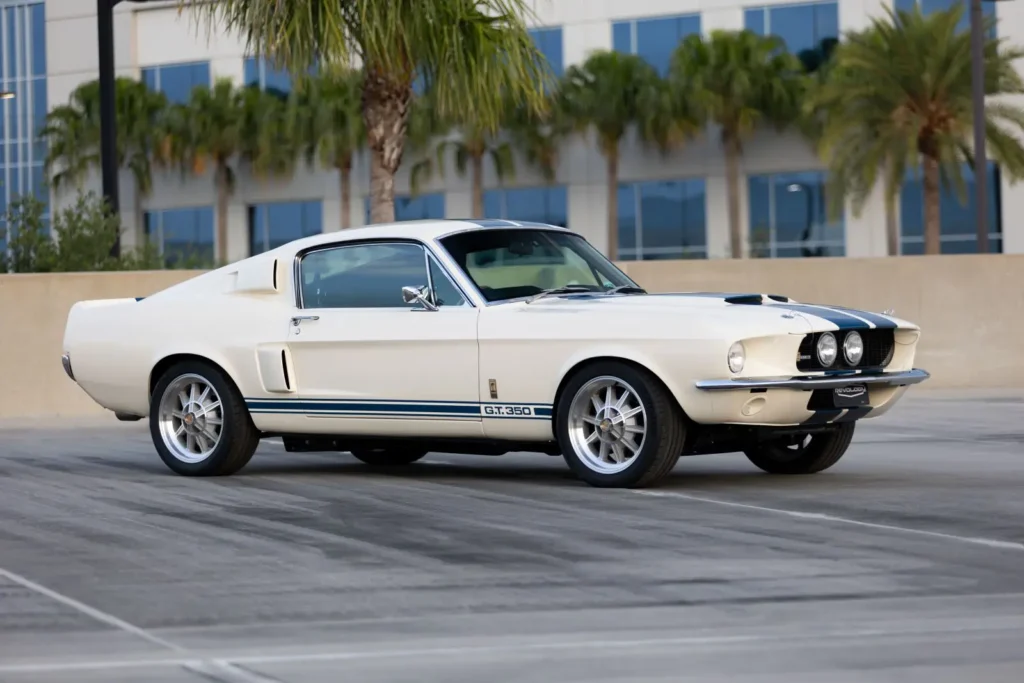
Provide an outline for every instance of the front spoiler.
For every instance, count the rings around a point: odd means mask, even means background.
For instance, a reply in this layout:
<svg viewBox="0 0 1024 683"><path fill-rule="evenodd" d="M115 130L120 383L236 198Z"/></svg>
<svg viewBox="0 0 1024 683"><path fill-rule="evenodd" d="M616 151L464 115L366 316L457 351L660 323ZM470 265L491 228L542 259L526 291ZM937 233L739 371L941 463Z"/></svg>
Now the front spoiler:
<svg viewBox="0 0 1024 683"><path fill-rule="evenodd" d="M916 369L889 373L869 374L857 374L793 377L710 380L697 381L695 384L698 389L709 391L747 390L754 389L795 389L809 391L816 389L829 389L861 384L891 386L906 386L920 383L929 378L930 374L926 370Z"/></svg>

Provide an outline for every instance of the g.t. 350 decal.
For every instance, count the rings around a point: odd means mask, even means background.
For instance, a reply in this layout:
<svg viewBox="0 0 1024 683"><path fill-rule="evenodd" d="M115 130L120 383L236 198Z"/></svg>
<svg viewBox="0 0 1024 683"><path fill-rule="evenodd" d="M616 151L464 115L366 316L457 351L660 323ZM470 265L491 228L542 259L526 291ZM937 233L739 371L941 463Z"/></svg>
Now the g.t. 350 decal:
<svg viewBox="0 0 1024 683"><path fill-rule="evenodd" d="M488 404L482 406L482 413L486 416L534 416L534 410L531 406L511 405Z"/></svg>

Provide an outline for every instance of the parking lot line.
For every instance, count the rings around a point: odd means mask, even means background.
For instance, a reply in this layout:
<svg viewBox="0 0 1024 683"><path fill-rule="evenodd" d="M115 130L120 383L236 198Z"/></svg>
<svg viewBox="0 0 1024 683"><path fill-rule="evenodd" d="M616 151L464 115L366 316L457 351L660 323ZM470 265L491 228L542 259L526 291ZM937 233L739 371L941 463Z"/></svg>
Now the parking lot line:
<svg viewBox="0 0 1024 683"><path fill-rule="evenodd" d="M822 513L808 512L769 507L692 495L672 491L632 490L634 494L653 497L675 498L705 503L783 515L806 520L831 522L917 535L1004 550L1024 551L1024 543L977 537L962 536L940 532L864 521Z"/></svg>
<svg viewBox="0 0 1024 683"><path fill-rule="evenodd" d="M145 640L151 643L178 653L185 653L186 649L125 621L115 616L90 606L8 570L0 568L0 576L12 582L71 608L97 621Z"/></svg>

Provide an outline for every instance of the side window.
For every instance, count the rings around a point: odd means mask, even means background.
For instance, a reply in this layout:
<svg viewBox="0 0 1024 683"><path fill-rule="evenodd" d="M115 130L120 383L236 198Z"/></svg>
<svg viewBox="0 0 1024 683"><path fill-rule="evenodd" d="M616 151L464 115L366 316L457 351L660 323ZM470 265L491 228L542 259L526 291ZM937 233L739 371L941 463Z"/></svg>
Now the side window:
<svg viewBox="0 0 1024 683"><path fill-rule="evenodd" d="M434 290L434 304L440 306L460 306L466 303L464 298L458 289L449 278L446 273L442 270L433 258L429 258L430 275Z"/></svg>
<svg viewBox="0 0 1024 683"><path fill-rule="evenodd" d="M424 286L428 284L424 249L418 245L406 244L365 244L339 247L310 253L302 259L300 269L303 308L406 308L411 306L403 301L401 289L405 286Z"/></svg>

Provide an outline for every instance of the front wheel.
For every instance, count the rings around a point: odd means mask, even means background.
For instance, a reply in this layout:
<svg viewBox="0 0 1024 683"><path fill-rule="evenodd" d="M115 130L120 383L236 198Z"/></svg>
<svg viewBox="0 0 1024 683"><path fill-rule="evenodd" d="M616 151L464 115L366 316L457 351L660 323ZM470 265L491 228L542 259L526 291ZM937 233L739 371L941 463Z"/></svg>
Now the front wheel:
<svg viewBox="0 0 1024 683"><path fill-rule="evenodd" d="M357 448L350 451L353 456L362 462L371 466L380 467L399 467L408 465L421 459L427 454L426 450L411 447L407 448Z"/></svg>
<svg viewBox="0 0 1024 683"><path fill-rule="evenodd" d="M157 382L151 401L150 426L152 440L163 462L175 473L187 476L223 476L235 473L247 464L258 446L260 434L253 423L239 391L224 373L210 364L199 361L187 361L173 365Z"/></svg>
<svg viewBox="0 0 1024 683"><path fill-rule="evenodd" d="M835 465L848 449L853 437L855 426L854 421L837 425L830 430L808 434L800 434L782 439L767 441L744 451L748 459L759 468L771 474L810 474L823 471Z"/></svg>
<svg viewBox="0 0 1024 683"><path fill-rule="evenodd" d="M656 483L670 472L678 460L684 447L685 427L681 411L668 390L649 372L619 361L608 361L586 366L572 377L564 388L557 405L556 434L564 457L571 470L582 480L595 487L645 487Z"/></svg>

